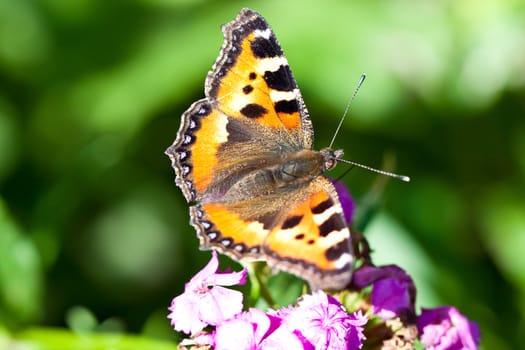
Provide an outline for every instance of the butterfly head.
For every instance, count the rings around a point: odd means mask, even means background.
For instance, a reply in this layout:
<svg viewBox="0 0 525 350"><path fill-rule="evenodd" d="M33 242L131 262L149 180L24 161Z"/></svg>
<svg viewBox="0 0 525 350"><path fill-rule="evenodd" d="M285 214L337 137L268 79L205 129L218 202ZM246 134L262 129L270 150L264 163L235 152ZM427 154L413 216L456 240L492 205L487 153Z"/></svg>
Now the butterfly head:
<svg viewBox="0 0 525 350"><path fill-rule="evenodd" d="M337 164L338 160L340 160L342 157L344 153L341 149L337 150L333 150L330 148L324 148L319 152L323 155L324 161L323 171L330 170L334 168Z"/></svg>

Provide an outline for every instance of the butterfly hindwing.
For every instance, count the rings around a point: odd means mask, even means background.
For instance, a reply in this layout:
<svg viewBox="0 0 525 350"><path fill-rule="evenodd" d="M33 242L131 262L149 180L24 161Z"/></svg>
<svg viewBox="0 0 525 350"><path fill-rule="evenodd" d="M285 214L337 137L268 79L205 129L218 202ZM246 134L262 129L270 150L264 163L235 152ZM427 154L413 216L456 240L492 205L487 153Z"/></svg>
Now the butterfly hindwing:
<svg viewBox="0 0 525 350"><path fill-rule="evenodd" d="M286 206L283 210L279 223L275 225L266 238L262 249L268 257L269 264L283 270L291 272L308 280L313 288L334 289L343 289L350 281L353 263L353 256L349 230L345 221L343 211L334 186L327 178L320 176L310 183L294 206Z"/></svg>
<svg viewBox="0 0 525 350"><path fill-rule="evenodd" d="M236 212L232 210L224 203L209 203L205 204L199 204L190 208L191 221L192 225L196 228L201 245L201 249L215 249L235 259L255 260L264 258L261 252L261 245L268 232L263 223L256 220L249 221L245 220Z"/></svg>

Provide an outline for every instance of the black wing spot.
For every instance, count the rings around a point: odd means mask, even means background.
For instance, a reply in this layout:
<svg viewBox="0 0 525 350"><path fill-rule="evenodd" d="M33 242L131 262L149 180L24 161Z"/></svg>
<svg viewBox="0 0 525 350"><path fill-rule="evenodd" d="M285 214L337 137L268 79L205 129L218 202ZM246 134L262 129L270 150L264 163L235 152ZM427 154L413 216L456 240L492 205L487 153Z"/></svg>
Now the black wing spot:
<svg viewBox="0 0 525 350"><path fill-rule="evenodd" d="M283 230L292 228L298 225L301 221L303 217L302 215L297 215L299 216L294 216L287 218L284 222L281 227Z"/></svg>
<svg viewBox="0 0 525 350"><path fill-rule="evenodd" d="M255 72L250 72L249 75L249 79L252 80L256 79L257 76Z"/></svg>
<svg viewBox="0 0 525 350"><path fill-rule="evenodd" d="M281 65L278 70L274 71L265 71L264 76L266 82L270 88L281 91L292 91L296 86L292 78L292 74L289 65Z"/></svg>
<svg viewBox="0 0 525 350"><path fill-rule="evenodd" d="M269 58L283 55L282 54L282 51L279 46L274 36L273 35L268 39L261 37L256 38L250 43L252 51L255 56L259 58Z"/></svg>
<svg viewBox="0 0 525 350"><path fill-rule="evenodd" d="M325 221L319 226L319 232L320 236L325 237L334 231L340 231L340 230L345 228L346 226L340 215L336 213L334 213Z"/></svg>
<svg viewBox="0 0 525 350"><path fill-rule="evenodd" d="M247 85L242 88L244 89L242 89L245 94L248 94L252 92L253 91L253 87L251 85Z"/></svg>
<svg viewBox="0 0 525 350"><path fill-rule="evenodd" d="M241 109L240 111L245 117L252 118L257 118L261 117L268 112L264 107L258 104L253 103L249 104L248 104Z"/></svg>
<svg viewBox="0 0 525 350"><path fill-rule="evenodd" d="M279 112L283 113L292 114L299 111L299 107L297 101L295 100L282 100L275 103L274 106L275 111L279 113Z"/></svg>
<svg viewBox="0 0 525 350"><path fill-rule="evenodd" d="M328 199L320 203L312 209L312 213L316 214L320 214L334 205L333 199L329 198Z"/></svg>
<svg viewBox="0 0 525 350"><path fill-rule="evenodd" d="M305 234L303 233L299 233L301 234L297 234L294 238L297 240L301 240L305 238Z"/></svg>
<svg viewBox="0 0 525 350"><path fill-rule="evenodd" d="M339 258L344 254L350 252L350 244L348 239L344 239L344 240L329 248L325 253L326 258L331 261L337 260Z"/></svg>

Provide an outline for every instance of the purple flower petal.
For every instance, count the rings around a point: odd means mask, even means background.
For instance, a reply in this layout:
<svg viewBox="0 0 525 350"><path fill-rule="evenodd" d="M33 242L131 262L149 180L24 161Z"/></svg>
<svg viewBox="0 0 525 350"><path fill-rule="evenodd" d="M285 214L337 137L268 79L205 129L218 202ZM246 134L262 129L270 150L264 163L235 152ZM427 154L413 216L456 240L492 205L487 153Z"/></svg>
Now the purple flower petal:
<svg viewBox="0 0 525 350"><path fill-rule="evenodd" d="M229 350L231 349L248 350L256 349L256 342L254 334L254 325L246 320L240 319L232 319L223 323L217 327L214 340L215 346L215 350Z"/></svg>
<svg viewBox="0 0 525 350"><path fill-rule="evenodd" d="M246 268L238 272L231 272L227 273L219 272L209 277L205 280L211 285L218 285L227 286L238 285L242 285L246 282L247 278L247 273Z"/></svg>
<svg viewBox="0 0 525 350"><path fill-rule="evenodd" d="M167 316L171 320L171 324L176 331L181 331L187 334L195 334L208 325L201 321L195 311L198 307L198 302L184 293L172 300L172 303L169 309L172 312Z"/></svg>
<svg viewBox="0 0 525 350"><path fill-rule="evenodd" d="M269 316L257 309L251 309L247 312L241 313L234 318L226 321L218 326L215 335L215 350L229 349L252 350L264 349L289 350L304 350L303 344L296 335L288 331L285 327L281 326L281 320L275 317Z"/></svg>
<svg viewBox="0 0 525 350"><path fill-rule="evenodd" d="M216 286L208 290L210 291L202 296L201 297L198 311L199 313L199 319L205 322L209 325L217 325L227 319L231 318L242 311L242 305L243 296L241 292L228 289L220 286Z"/></svg>
<svg viewBox="0 0 525 350"><path fill-rule="evenodd" d="M347 336L349 343L353 345L353 347L349 347L349 349L358 349L362 347L362 343L366 338L363 333L365 324L368 322L368 319L360 310L350 315L350 320L348 321L351 326L350 330ZM355 346L359 343L359 347Z"/></svg>
<svg viewBox="0 0 525 350"><path fill-rule="evenodd" d="M303 296L303 300L299 303L298 307L288 313L283 321L290 331L297 331L311 344L315 345L315 349L357 349L361 348L364 337L363 332L363 325L367 322L367 318L360 314L350 315L346 312L341 304L334 298L321 291L308 295Z"/></svg>
<svg viewBox="0 0 525 350"><path fill-rule="evenodd" d="M430 350L452 350L454 349L475 350L479 344L480 334L477 324L469 320L454 307L446 306L433 309L422 309L422 313L418 318L417 323L422 343Z"/></svg>
<svg viewBox="0 0 525 350"><path fill-rule="evenodd" d="M191 287L194 285L200 285L204 281L211 277L218 271L219 263L216 251L212 251L212 257L206 266L191 278L191 280L185 285Z"/></svg>
<svg viewBox="0 0 525 350"><path fill-rule="evenodd" d="M261 342L259 349L291 350L313 350L314 348L308 342L304 342L301 337L296 334L291 332L284 326L280 326Z"/></svg>
<svg viewBox="0 0 525 350"><path fill-rule="evenodd" d="M361 289L373 284L372 290L371 301L373 308L373 312L382 318L387 319L409 313L413 315L415 303L416 289L412 279L404 270L394 265L389 265L380 267L368 266L363 266L356 270L353 275L352 284L354 288Z"/></svg>
<svg viewBox="0 0 525 350"><path fill-rule="evenodd" d="M354 271L352 278L352 285L357 289L361 289L366 287L381 279L387 278L389 277L401 279L411 279L409 275L407 275L405 271L399 267L395 265L388 265L377 267L368 265L364 265Z"/></svg>
<svg viewBox="0 0 525 350"><path fill-rule="evenodd" d="M371 301L373 308L372 312L385 319L390 319L403 314L405 310L411 309L411 300L409 290L406 282L402 280L394 278L385 278L374 283L374 284L371 296Z"/></svg>
<svg viewBox="0 0 525 350"><path fill-rule="evenodd" d="M345 184L341 181L337 181L330 179L335 187L337 193L341 204L343 209L344 216L346 220L347 224L350 224L352 220L355 209L355 205L353 200Z"/></svg>
<svg viewBox="0 0 525 350"><path fill-rule="evenodd" d="M276 310L271 309L267 310L267 314L271 316L274 316L280 319L283 319L287 317L295 309L293 306L289 305Z"/></svg>

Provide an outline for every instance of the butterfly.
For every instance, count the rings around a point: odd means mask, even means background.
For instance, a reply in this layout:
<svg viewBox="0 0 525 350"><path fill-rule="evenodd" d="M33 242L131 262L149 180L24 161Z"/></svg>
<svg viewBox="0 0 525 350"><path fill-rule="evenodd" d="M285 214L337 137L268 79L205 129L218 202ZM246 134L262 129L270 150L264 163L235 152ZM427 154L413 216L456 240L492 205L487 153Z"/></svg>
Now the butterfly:
<svg viewBox="0 0 525 350"><path fill-rule="evenodd" d="M343 215L343 210L334 185L323 173L335 167L344 152L327 148L317 151L312 149L313 129L309 114L287 61L273 31L263 17L255 11L246 8L241 10L234 20L222 26L224 40L219 56L205 80L205 97L192 104L182 115L180 127L175 142L164 152L170 157L176 176L175 181L190 205L190 222L197 231L201 249L214 249L239 261L265 260L271 267L294 274L307 281L313 289L341 290L350 282L354 261L350 232Z"/></svg>

